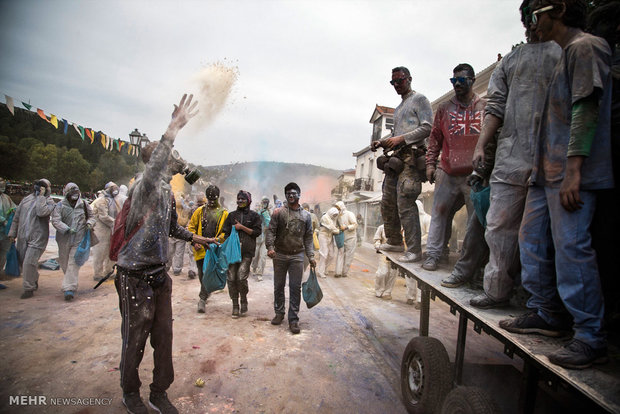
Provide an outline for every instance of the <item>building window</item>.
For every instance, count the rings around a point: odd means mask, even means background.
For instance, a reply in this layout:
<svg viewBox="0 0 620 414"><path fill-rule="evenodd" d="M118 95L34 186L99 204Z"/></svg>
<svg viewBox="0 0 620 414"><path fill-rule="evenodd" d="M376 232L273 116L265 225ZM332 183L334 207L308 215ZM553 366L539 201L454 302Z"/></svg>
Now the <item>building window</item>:
<svg viewBox="0 0 620 414"><path fill-rule="evenodd" d="M382 128L381 121L381 117L374 122L373 126L373 130L372 141L377 141L381 139Z"/></svg>
<svg viewBox="0 0 620 414"><path fill-rule="evenodd" d="M386 117L385 119L386 129L393 131L394 127L394 121L392 117Z"/></svg>

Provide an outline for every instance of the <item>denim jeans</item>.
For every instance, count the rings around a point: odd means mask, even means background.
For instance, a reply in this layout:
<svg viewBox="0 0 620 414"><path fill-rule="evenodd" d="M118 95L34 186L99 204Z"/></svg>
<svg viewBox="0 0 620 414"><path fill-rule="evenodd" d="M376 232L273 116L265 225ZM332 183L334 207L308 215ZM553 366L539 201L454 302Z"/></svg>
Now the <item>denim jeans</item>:
<svg viewBox="0 0 620 414"><path fill-rule="evenodd" d="M536 309L539 315L548 323L555 326L563 324L566 309L573 319L575 333L574 337L595 348L605 347L605 336L602 331L604 306L595 252L591 245L591 235L589 229L595 206L595 193L581 190L579 194L583 203L580 209L574 212L567 212L560 203L559 188L532 186L528 191L523 219L519 235L519 243L522 268L522 285L532 295L527 304L529 308Z"/></svg>
<svg viewBox="0 0 620 414"><path fill-rule="evenodd" d="M303 252L293 255L288 255L277 253L273 260L274 272L274 307L275 313L284 315L285 311L285 289L287 273L289 277L289 303L288 318L289 322L295 321L299 320L298 315L301 298L301 286L303 275L304 253Z"/></svg>

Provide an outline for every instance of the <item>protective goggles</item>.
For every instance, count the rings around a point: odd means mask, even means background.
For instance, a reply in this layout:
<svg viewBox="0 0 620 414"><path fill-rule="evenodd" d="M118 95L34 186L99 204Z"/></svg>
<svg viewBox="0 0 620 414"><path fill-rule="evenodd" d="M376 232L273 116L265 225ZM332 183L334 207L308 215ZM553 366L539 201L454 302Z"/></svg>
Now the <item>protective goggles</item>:
<svg viewBox="0 0 620 414"><path fill-rule="evenodd" d="M451 79L450 77L450 81L454 86L457 82L463 84L472 79L471 77L452 77Z"/></svg>
<svg viewBox="0 0 620 414"><path fill-rule="evenodd" d="M553 5L549 5L533 11L532 14L531 18L532 24L537 25L538 21L537 15L542 13L547 12L554 9L554 7Z"/></svg>
<svg viewBox="0 0 620 414"><path fill-rule="evenodd" d="M408 80L408 77L406 77L404 78L394 79L390 81L390 84L394 86L394 85L399 84L400 84L405 81Z"/></svg>

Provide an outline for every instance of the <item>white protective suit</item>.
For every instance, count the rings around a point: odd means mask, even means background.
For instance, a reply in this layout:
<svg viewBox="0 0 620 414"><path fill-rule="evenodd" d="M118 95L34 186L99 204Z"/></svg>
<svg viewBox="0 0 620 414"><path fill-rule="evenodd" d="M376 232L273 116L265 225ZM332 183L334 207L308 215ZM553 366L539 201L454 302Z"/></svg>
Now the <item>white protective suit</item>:
<svg viewBox="0 0 620 414"><path fill-rule="evenodd" d="M84 238L88 226L92 227L95 223L91 207L79 197L73 207L67 197L72 190L79 190L78 186L73 183L68 183L65 187L63 191L65 198L57 204L51 216L52 225L56 228L56 240L58 245L59 257L59 263L64 273L62 288L63 292L71 291L75 292L78 287L79 266L75 261L75 253L78 246Z"/></svg>
<svg viewBox="0 0 620 414"><path fill-rule="evenodd" d="M20 267L23 278L23 285L24 291L35 291L38 287L38 262L47 245L49 236L49 222L50 216L55 206L54 202L50 195L51 194L37 195L33 193L25 197L17 207L11 228L8 236L16 238L16 245ZM41 193L45 190L41 188Z"/></svg>
<svg viewBox="0 0 620 414"><path fill-rule="evenodd" d="M319 251L320 259L317 268L317 276L324 278L327 278L326 273L327 269L335 257L336 250L333 235L341 232L336 225L335 221L338 215L338 209L332 206L321 218L318 239L319 237Z"/></svg>
<svg viewBox="0 0 620 414"><path fill-rule="evenodd" d="M6 256L11 244L9 239L7 235L9 230L10 230L7 226L7 221L9 217L11 210L13 210L17 207L10 197L2 192L0 195L0 273L3 271L6 264Z"/></svg>
<svg viewBox="0 0 620 414"><path fill-rule="evenodd" d="M356 217L354 213L346 209L345 205L342 201L338 201L335 206L341 210L337 220L337 225L344 233L344 248L338 249L336 263L336 277L347 277L354 255L356 247L356 230L358 225Z"/></svg>
<svg viewBox="0 0 620 414"><path fill-rule="evenodd" d="M92 248L93 257L94 279L98 280L111 271L114 264L109 258L110 239L113 228L116 215L119 213L125 200L118 195L114 198L107 189L104 196L93 201L91 205L96 222L94 229L94 233L100 242Z"/></svg>
<svg viewBox="0 0 620 414"><path fill-rule="evenodd" d="M385 255L381 254L380 256L375 278L375 293L376 297L381 297L385 295L386 298L391 297L391 293L397 277L397 270L391 268L391 264ZM381 244L387 243L387 240L384 229L384 225L383 224L378 227L373 239L375 248L378 249Z"/></svg>

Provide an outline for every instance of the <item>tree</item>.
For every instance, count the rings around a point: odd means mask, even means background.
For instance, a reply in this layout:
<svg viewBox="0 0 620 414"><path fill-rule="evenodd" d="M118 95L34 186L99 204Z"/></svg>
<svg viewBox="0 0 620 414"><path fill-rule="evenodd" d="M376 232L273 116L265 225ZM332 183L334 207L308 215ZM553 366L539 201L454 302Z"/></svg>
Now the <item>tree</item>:
<svg viewBox="0 0 620 414"><path fill-rule="evenodd" d="M74 148L59 155L58 169L62 174L65 182L73 182L78 185L81 189L85 189L89 188L89 176L90 164L83 158L78 149Z"/></svg>
<svg viewBox="0 0 620 414"><path fill-rule="evenodd" d="M16 145L5 142L0 142L0 177L16 180L18 180L22 178L28 163L28 154L26 150Z"/></svg>

